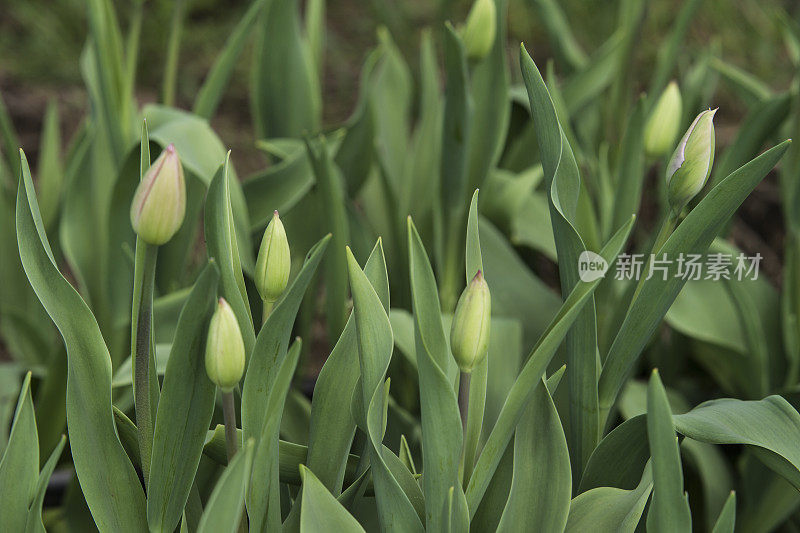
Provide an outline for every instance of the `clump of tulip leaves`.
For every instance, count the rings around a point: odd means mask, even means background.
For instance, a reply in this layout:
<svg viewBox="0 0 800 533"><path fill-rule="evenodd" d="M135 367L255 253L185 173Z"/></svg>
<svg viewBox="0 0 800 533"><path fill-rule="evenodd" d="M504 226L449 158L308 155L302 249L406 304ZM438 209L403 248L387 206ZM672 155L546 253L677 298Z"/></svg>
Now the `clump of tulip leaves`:
<svg viewBox="0 0 800 533"><path fill-rule="evenodd" d="M800 356L797 177L800 152L786 140L800 127L797 84L782 94L723 60L713 47L687 52L688 69L676 65L700 0L684 0L667 35L644 95L635 99L630 68L647 2L627 0L615 32L592 54L581 48L554 0L529 2L549 33L556 61L537 66L524 46L517 52L507 47L507 0L478 0L462 26L443 23L421 34L417 80L392 38L402 34L403 16L387 2L389 28L381 28L361 73L359 98L350 120L335 129L322 129L322 74L325 52L325 0L287 0L252 0L198 91L191 112L174 107L183 5L176 2L160 103L138 107L134 98L138 35L144 2L138 2L124 34L109 0L88 0L89 37L80 64L92 110L63 153L57 106L51 104L45 117L35 177L1 105L0 336L13 361L0 364L0 518L8 532L97 528L102 531L515 531L692 531L768 531L800 515L800 415L797 411ZM737 209L761 180L778 171L787 233L782 291L764 279L686 280L673 274L628 281L615 279L615 260L623 251L677 255L740 252L727 238ZM210 124L245 48L253 47L251 110L257 145L271 161L265 169L242 177ZM749 109L730 145L716 150L714 88L728 84ZM609 264L607 276L581 281L577 257L589 249ZM780 16L794 67L800 65L800 33ZM634 220L645 195L655 207L657 221L644 226ZM542 260L558 270L559 291L541 281Z"/></svg>

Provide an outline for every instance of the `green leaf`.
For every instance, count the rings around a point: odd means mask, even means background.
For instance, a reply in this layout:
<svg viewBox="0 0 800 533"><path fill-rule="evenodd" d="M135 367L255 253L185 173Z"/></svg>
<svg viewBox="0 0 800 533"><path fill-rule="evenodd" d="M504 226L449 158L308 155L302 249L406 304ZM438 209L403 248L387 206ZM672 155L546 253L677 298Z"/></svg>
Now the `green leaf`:
<svg viewBox="0 0 800 533"><path fill-rule="evenodd" d="M266 396L265 408L262 412L263 424L258 434L253 455L252 470L248 468L250 479L250 484L247 496L247 508L251 531L274 531L280 528L281 520L279 473L279 436L280 424L285 402L298 361L302 343L298 337L278 365L274 378L270 383L269 390ZM263 413L268 413L264 418Z"/></svg>
<svg viewBox="0 0 800 533"><path fill-rule="evenodd" d="M468 485L466 493L471 515L473 516L501 459L517 425L543 374L558 347L580 311L590 298L600 280L589 282L581 282L572 291L546 331L531 352L519 376L511 388L497 421L484 447ZM610 239L600 254L611 265L625 243L633 225L634 217Z"/></svg>
<svg viewBox="0 0 800 533"><path fill-rule="evenodd" d="M28 511L25 528L25 533L44 533L46 532L42 518L42 510L45 497L51 476L59 460L64 448L66 442L66 438L63 434L58 443L47 460L39 475L34 499L31 503Z"/></svg>
<svg viewBox="0 0 800 533"><path fill-rule="evenodd" d="M24 531L28 513L28 509L36 494L36 487L39 476L39 447L33 403L30 389L31 373L28 372L21 388L9 439L8 444L0 460L0 513L3 517L4 527L8 527L10 531Z"/></svg>
<svg viewBox="0 0 800 533"><path fill-rule="evenodd" d="M351 515L347 511L309 469L302 465L300 465L300 474L303 480L302 503L303 501L300 523L300 533L321 533L331 531L344 532L363 532L364 530L356 519Z"/></svg>
<svg viewBox="0 0 800 533"><path fill-rule="evenodd" d="M356 414L360 426L366 431L369 442L369 453L380 522L384 529L398 528L407 531L423 531L422 524L414 508L387 464L387 451L382 444L386 421L386 403L388 399L388 384L384 384L384 377L391 358L393 347L392 331L387 313L388 299L383 302L348 248L348 271L354 302L354 314L359 360L362 411Z"/></svg>
<svg viewBox="0 0 800 533"><path fill-rule="evenodd" d="M638 297L633 301L608 353L599 379L599 393L602 423L606 417L636 360L685 283L684 279L675 275L677 266L674 260L664 280L661 276L654 276L642 283ZM788 148L790 140L769 150L734 172L708 193L680 224L658 252L675 259L681 253L701 253L705 251L733 213L752 190L774 166Z"/></svg>
<svg viewBox="0 0 800 533"><path fill-rule="evenodd" d="M255 341L255 335L252 316L240 262L238 238L235 232L230 192L230 181L234 178L228 174L230 157L229 153L210 185L205 206L205 237L208 249L208 256L218 263L220 271L220 293L229 303L235 314L243 337L246 354L251 354Z"/></svg>
<svg viewBox="0 0 800 533"><path fill-rule="evenodd" d="M625 421L614 429L604 437L592 453L585 469L578 490L578 494L600 487L615 487L625 489L634 489L640 481L643 469L650 457L645 416L640 415Z"/></svg>
<svg viewBox="0 0 800 533"><path fill-rule="evenodd" d="M623 533L633 533L636 529L648 500L652 487L652 475L649 466L643 474L637 487L633 491L610 487L598 487L582 493L573 499L571 503L569 516L565 531L569 533L576 533L598 531L613 531Z"/></svg>
<svg viewBox="0 0 800 533"><path fill-rule="evenodd" d="M22 179L18 190L17 209L17 230L21 260L32 286L63 336L68 356L67 399L67 415L71 452L80 484L90 510L99 528L117 531L142 531L147 529L145 517L145 499L138 477L117 436L111 406L111 366L110 357L95 319L85 303L57 269L41 220L26 159L21 151ZM104 469L96 469L98 458L103 458Z"/></svg>
<svg viewBox="0 0 800 533"><path fill-rule="evenodd" d="M263 0L254 0L240 21L229 35L223 48L218 55L196 96L193 108L193 112L198 116L209 120L214 116L220 101L231 78L238 60L242 53L248 38L259 17L262 9L268 3Z"/></svg>
<svg viewBox="0 0 800 533"><path fill-rule="evenodd" d="M470 523L458 473L463 437L463 432L457 400L447 369L454 363L449 351L442 328L437 286L425 249L410 217L408 223L408 238L410 273L415 329L423 436L424 489L426 508L426 527L435 531L443 529L442 510L447 505L449 488L455 487L454 510L458 518L452 525L457 532Z"/></svg>
<svg viewBox="0 0 800 533"><path fill-rule="evenodd" d="M324 138L320 138L320 141L307 141L308 158L311 162L319 189L321 206L324 216L325 227L332 232L332 250L326 259L325 269L326 275L325 280L328 339L335 339L339 337L346 321L347 277L347 262L344 250L349 241L349 225L345 209L344 182L341 172L331 159Z"/></svg>
<svg viewBox="0 0 800 533"><path fill-rule="evenodd" d="M732 490L713 528L712 533L734 533L736 514L736 494Z"/></svg>
<svg viewBox="0 0 800 533"><path fill-rule="evenodd" d="M690 531L692 522L688 501L688 496L684 493L682 469L679 448L668 400L657 370L653 370L648 387L647 406L647 431L652 460L652 467L654 483L653 499L648 512L647 523L648 531L661 532Z"/></svg>
<svg viewBox="0 0 800 533"><path fill-rule="evenodd" d="M356 426L349 409L342 409L341 398L352 398L360 375L355 317L351 314L339 339L326 360L316 382L312 401L311 422L307 465L335 497L341 493L348 456ZM373 249L364 268L367 279L379 296L383 305L388 306L389 291L386 267L381 244L377 243Z"/></svg>
<svg viewBox="0 0 800 533"><path fill-rule="evenodd" d="M64 178L60 154L62 148L61 143L60 127L57 103L52 99L48 104L42 128L38 166L38 186L40 201L40 206L43 222L46 228L51 228L58 214Z"/></svg>
<svg viewBox="0 0 800 533"><path fill-rule="evenodd" d="M267 393L272 387L277 373L288 347L292 329L300 304L331 238L329 234L319 241L308 253L302 268L276 305L258 334L245 377L242 392L242 425L245 440L258 437L263 427L267 404Z"/></svg>
<svg viewBox="0 0 800 533"><path fill-rule="evenodd" d="M589 59L577 40L571 29L565 14L557 1L553 0L532 0L531 3L537 11L542 23L547 30L547 35L560 59L566 63L572 69L582 69Z"/></svg>
<svg viewBox="0 0 800 533"><path fill-rule="evenodd" d="M800 414L781 396L770 396L760 401L745 401L733 399L712 400L702 404L685 414L677 415L673 417L677 431L695 440L716 444L744 444L752 447L757 457L777 473L783 476L796 487L800 488L800 451L794 444L800 440Z"/></svg>
<svg viewBox="0 0 800 533"><path fill-rule="evenodd" d="M198 527L198 533L208 533L237 532L243 515L245 496L247 491L250 468L252 464L255 444L251 439L236 455L220 477L215 486L209 498Z"/></svg>
<svg viewBox="0 0 800 533"><path fill-rule="evenodd" d="M514 469L510 493L497 531L515 531L523 524L534 524L543 531L564 531L569 513L572 490L570 463L566 440L556 408L546 386L539 386L536 391L517 428L514 441Z"/></svg>
<svg viewBox="0 0 800 533"><path fill-rule="evenodd" d="M262 138L285 137L299 137L307 133L316 133L320 126L322 106L320 84L316 68L308 42L303 36L300 23L300 8L298 0L273 0L261 15L262 28L257 53L253 54L254 62L251 99L257 135Z"/></svg>
<svg viewBox="0 0 800 533"><path fill-rule="evenodd" d="M581 255L586 249L585 240L578 231L578 202L581 186L581 177L571 148L561 127L549 92L534 62L526 50L521 48L520 61L537 136L548 194L550 215L557 252L562 295L567 295L580 281L578 268ZM569 419L570 443L573 459L573 477L577 480L598 440L600 434L597 391L597 330L594 300L591 296L589 303L580 313L566 337L566 345L569 387Z"/></svg>
<svg viewBox="0 0 800 533"><path fill-rule="evenodd" d="M206 375L204 357L208 322L214 309L219 272L215 264L210 262L198 279L181 312L164 377L156 421L148 489L148 522L152 531L173 531L181 518L200 460L207 431L213 413L216 388Z"/></svg>

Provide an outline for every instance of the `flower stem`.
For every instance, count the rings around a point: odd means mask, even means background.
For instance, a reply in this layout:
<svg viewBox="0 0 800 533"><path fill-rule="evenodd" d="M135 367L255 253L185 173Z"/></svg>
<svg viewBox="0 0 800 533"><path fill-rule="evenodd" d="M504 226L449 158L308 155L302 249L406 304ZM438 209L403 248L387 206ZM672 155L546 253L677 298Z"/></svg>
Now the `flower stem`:
<svg viewBox="0 0 800 533"><path fill-rule="evenodd" d="M154 430L151 401L151 335L154 282L158 247L137 240L132 317L132 347L134 362L134 391L135 411L142 471L146 487L149 482L149 472Z"/></svg>
<svg viewBox="0 0 800 533"><path fill-rule="evenodd" d="M262 321L262 325L266 322L274 307L275 302L272 302L264 300L263 303Z"/></svg>
<svg viewBox="0 0 800 533"><path fill-rule="evenodd" d="M223 407L223 415L225 428L227 456L229 465L238 450L238 441L235 405L234 403L233 390L222 393Z"/></svg>
<svg viewBox="0 0 800 533"><path fill-rule="evenodd" d="M466 445L468 427L467 423L468 419L471 373L461 372L460 375L458 395L458 405L461 416L462 426L464 433L464 442Z"/></svg>

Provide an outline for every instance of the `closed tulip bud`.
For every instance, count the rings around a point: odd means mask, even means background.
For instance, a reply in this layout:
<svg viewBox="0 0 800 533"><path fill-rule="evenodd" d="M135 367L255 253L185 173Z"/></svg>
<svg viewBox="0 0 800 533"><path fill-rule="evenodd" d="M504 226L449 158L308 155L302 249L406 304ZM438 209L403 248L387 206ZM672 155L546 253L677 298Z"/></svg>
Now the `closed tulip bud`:
<svg viewBox="0 0 800 533"><path fill-rule="evenodd" d="M236 386L242 377L245 366L245 349L237 319L231 307L224 298L219 298L217 308L210 321L205 354L205 363L207 375L223 392L229 392Z"/></svg>
<svg viewBox="0 0 800 533"><path fill-rule="evenodd" d="M274 302L279 298L287 286L291 267L290 249L285 229L276 210L272 219L269 223L264 233L258 254L255 272L255 280L256 286L263 300L267 302Z"/></svg>
<svg viewBox="0 0 800 533"><path fill-rule="evenodd" d="M483 360L487 353L488 348L491 314L491 297L489 288L481 272L479 270L473 279L460 296L453 318L450 336L452 353L461 371L468 373Z"/></svg>
<svg viewBox="0 0 800 533"><path fill-rule="evenodd" d="M493 45L496 33L496 6L494 0L475 0L475 1L469 13L462 31L462 37L468 58L472 60L480 60L487 56L491 50Z"/></svg>
<svg viewBox="0 0 800 533"><path fill-rule="evenodd" d="M186 196L183 170L176 148L170 143L148 170L136 189L130 212L131 223L134 230L144 242L154 245L160 245L169 241L182 225L185 216Z"/></svg>
<svg viewBox="0 0 800 533"><path fill-rule="evenodd" d="M663 92L657 102L646 124L644 132L644 145L647 155L653 157L660 157L667 154L669 150L673 148L679 130L682 111L682 103L680 91L676 82L672 81Z"/></svg>
<svg viewBox="0 0 800 533"><path fill-rule="evenodd" d="M669 202L674 212L679 213L702 188L705 184L710 174L713 163L715 147L715 135L713 119L717 109L702 112L696 117L677 146L667 167L666 176Z"/></svg>

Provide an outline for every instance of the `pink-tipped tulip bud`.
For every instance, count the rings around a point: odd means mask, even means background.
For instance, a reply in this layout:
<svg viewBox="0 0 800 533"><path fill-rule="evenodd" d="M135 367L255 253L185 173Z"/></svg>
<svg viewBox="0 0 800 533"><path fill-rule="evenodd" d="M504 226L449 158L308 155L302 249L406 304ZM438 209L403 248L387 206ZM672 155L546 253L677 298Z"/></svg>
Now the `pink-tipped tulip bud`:
<svg viewBox="0 0 800 533"><path fill-rule="evenodd" d="M130 210L131 223L135 232L144 242L154 245L161 245L169 241L182 225L185 216L186 194L183 169L176 148L171 143L159 156L149 169L137 187Z"/></svg>
<svg viewBox="0 0 800 533"><path fill-rule="evenodd" d="M491 315L491 297L489 288L481 272L479 270L470 283L461 294L454 314L450 334L451 350L460 370L469 374L486 356L488 350Z"/></svg>
<svg viewBox="0 0 800 533"><path fill-rule="evenodd" d="M241 379L245 369L245 349L239 325L233 310L224 298L220 298L216 310L211 319L209 326L205 355L205 364L208 377L224 392L230 392L238 383Z"/></svg>

